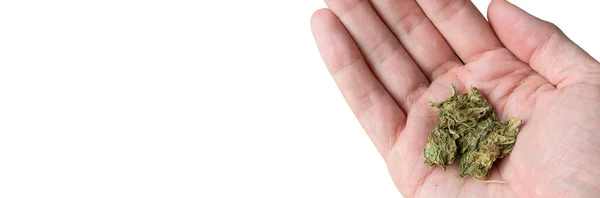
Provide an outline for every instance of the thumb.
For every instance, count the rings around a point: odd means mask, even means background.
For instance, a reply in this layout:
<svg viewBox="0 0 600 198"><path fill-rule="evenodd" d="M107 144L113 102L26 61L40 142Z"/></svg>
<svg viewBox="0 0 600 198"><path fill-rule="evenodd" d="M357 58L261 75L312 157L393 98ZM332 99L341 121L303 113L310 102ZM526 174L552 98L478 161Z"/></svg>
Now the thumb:
<svg viewBox="0 0 600 198"><path fill-rule="evenodd" d="M574 43L555 25L539 19L526 12L505 0L493 0L488 9L488 18L496 34L503 44L518 58L522 61L529 64L532 68L543 76L559 88L573 84L580 83L587 83L600 84L600 64L582 49Z"/></svg>

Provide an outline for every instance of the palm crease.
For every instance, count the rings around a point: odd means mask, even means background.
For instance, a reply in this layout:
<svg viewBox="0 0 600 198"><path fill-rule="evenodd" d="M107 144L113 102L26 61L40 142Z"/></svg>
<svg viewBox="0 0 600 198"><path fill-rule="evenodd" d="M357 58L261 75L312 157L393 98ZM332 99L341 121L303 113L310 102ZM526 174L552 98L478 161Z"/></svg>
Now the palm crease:
<svg viewBox="0 0 600 198"><path fill-rule="evenodd" d="M329 8L317 11L312 18L313 33L323 58L349 105L385 160L392 178L402 194L409 197L480 197L591 196L600 195L600 171L600 139L600 112L600 64L571 41L555 27L530 15L504 0L493 0L488 12L489 23L470 1L458 0L325 0ZM427 105L431 101L438 102L452 95L450 85L455 85L460 93L472 86L479 88L502 120L515 116L525 121L512 153L497 163L490 173L489 180L506 180L508 184L491 184L467 178L456 178L456 163L444 170L424 165L422 152L429 134L438 121L435 110Z"/></svg>

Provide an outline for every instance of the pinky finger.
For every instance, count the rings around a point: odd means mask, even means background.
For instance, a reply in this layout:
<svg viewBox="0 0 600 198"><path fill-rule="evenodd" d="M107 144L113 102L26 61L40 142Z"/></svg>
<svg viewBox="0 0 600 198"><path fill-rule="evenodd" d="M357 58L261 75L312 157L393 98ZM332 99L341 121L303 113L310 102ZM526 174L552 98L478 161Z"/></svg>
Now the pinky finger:
<svg viewBox="0 0 600 198"><path fill-rule="evenodd" d="M356 44L348 32L336 16L329 9L323 9L314 13L312 20L312 30L321 55L324 60L327 67L337 84L347 102L357 118L379 151L385 158L394 144L398 131L404 126L406 118L404 113L370 70Z"/></svg>

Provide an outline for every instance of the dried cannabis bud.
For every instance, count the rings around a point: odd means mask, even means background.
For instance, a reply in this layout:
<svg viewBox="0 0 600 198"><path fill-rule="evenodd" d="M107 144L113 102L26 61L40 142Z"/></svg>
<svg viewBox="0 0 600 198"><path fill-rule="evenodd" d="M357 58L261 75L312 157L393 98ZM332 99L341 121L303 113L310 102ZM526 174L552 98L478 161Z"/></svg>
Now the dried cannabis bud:
<svg viewBox="0 0 600 198"><path fill-rule="evenodd" d="M425 164L429 166L438 165L444 169L456 160L460 160L458 177L468 176L482 180L487 179L488 173L496 159L502 158L511 152L522 121L516 118L511 118L507 121L499 121L495 114L493 109L477 88L473 87L466 93L456 95L456 88L452 86L453 95L449 98L439 103L430 102L430 106L436 109L440 122L429 136L427 145L423 152L425 160Z"/></svg>

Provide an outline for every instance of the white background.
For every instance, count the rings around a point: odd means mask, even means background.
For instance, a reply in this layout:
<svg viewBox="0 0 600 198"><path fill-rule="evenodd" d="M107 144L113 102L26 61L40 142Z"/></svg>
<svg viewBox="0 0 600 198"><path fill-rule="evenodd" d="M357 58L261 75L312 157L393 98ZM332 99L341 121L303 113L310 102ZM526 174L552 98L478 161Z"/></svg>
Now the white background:
<svg viewBox="0 0 600 198"><path fill-rule="evenodd" d="M321 60L313 40L309 23L312 12L325 5L321 0L240 0L218 1L151 0L55 1L0 1L0 197L343 197L399 197L383 162L342 98ZM557 24L574 40L596 57L600 58L599 28L600 12L595 1L516 0L517 4L533 14ZM484 13L490 0L474 1Z"/></svg>

